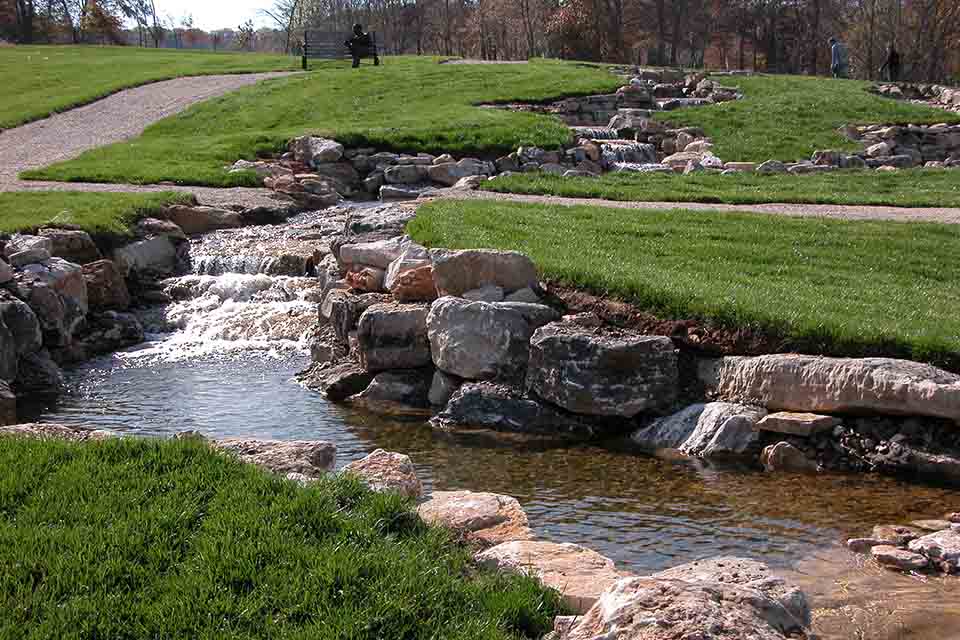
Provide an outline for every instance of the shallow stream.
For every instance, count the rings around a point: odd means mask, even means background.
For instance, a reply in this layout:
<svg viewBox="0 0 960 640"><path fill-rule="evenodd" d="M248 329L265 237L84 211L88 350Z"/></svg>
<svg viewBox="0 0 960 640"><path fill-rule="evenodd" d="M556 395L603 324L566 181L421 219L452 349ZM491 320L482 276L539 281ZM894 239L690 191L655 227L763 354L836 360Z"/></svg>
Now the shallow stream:
<svg viewBox="0 0 960 640"><path fill-rule="evenodd" d="M644 574L700 558L725 554L756 558L777 567L810 595L815 609L815 630L824 638L908 638L928 640L960 637L960 578L915 578L882 571L839 546L846 537L866 535L874 525L934 517L957 508L954 490L865 475L772 475L746 468L644 456L624 443L597 445L561 445L483 432L439 432L418 421L386 419L332 404L298 385L292 377L309 364L306 336L316 319L317 288L311 279L261 273L282 273L272 247L297 254L336 224L316 214L295 220L284 228L261 227L211 234L193 247L197 274L177 281L177 303L144 315L151 340L147 345L88 363L68 373L71 392L54 405L38 408L34 419L112 429L129 434L163 436L191 429L212 435L335 441L340 467L378 448L410 454L427 489L473 489L514 495L522 504L538 536L551 540L582 543L616 560L625 569Z"/></svg>

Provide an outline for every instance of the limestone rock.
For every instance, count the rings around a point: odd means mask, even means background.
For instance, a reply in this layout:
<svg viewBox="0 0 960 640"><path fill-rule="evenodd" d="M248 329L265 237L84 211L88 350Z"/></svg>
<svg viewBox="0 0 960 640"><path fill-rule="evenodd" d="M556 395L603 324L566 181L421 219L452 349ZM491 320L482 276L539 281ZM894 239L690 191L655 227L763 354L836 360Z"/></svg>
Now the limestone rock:
<svg viewBox="0 0 960 640"><path fill-rule="evenodd" d="M872 548L876 546L888 546L890 541L876 538L853 538L847 540L846 545L852 551L856 553L869 553Z"/></svg>
<svg viewBox="0 0 960 640"><path fill-rule="evenodd" d="M757 439L755 425L766 415L766 411L760 408L735 403L715 402L707 404L698 419L696 427L678 449L689 455L705 458L727 455L743 454Z"/></svg>
<svg viewBox="0 0 960 640"><path fill-rule="evenodd" d="M50 423L27 423L0 427L0 436L6 436L74 441L75 442L100 441L116 437L112 432Z"/></svg>
<svg viewBox="0 0 960 640"><path fill-rule="evenodd" d="M453 251L438 249L431 251L435 284L440 296L459 296L466 292L490 285L498 286L508 293L527 287L538 287L538 278L536 268L532 261L522 253L510 251L478 250Z"/></svg>
<svg viewBox="0 0 960 640"><path fill-rule="evenodd" d="M695 431L706 406L705 404L693 404L674 414L657 419L649 425L638 430L633 434L632 439L635 443L645 449L653 451L661 449L679 449Z"/></svg>
<svg viewBox="0 0 960 640"><path fill-rule="evenodd" d="M18 423L17 414L17 403L16 396L6 381L0 379L0 427L8 425L13 425ZM0 428L0 436L4 433Z"/></svg>
<svg viewBox="0 0 960 640"><path fill-rule="evenodd" d="M338 257L341 265L347 266L355 264L368 265L386 270L395 261L407 252L407 250L417 246L405 235L392 238L371 242L355 244L345 244L340 247ZM425 254L425 250L421 248L421 252L414 254L417 255Z"/></svg>
<svg viewBox="0 0 960 640"><path fill-rule="evenodd" d="M413 499L419 498L423 492L422 485L416 474L415 469L409 456L398 453L388 452L382 449L378 449L369 455L344 467L341 473L359 476L373 491L382 492L396 492Z"/></svg>
<svg viewBox="0 0 960 640"><path fill-rule="evenodd" d="M783 354L756 357L725 357L701 369L701 377L720 397L748 401L774 410L835 413L852 412L935 416L960 421L960 376L925 364L887 358L852 359Z"/></svg>
<svg viewBox="0 0 960 640"><path fill-rule="evenodd" d="M561 544L542 541L518 540L501 544L478 554L477 560L485 566L537 578L543 585L559 592L568 608L577 613L585 613L596 603L601 594L626 575L617 570L613 561L583 546L567 543Z"/></svg>
<svg viewBox="0 0 960 640"><path fill-rule="evenodd" d="M448 186L453 186L463 178L473 176L491 176L496 174L496 168L490 163L469 158L465 158L456 163L451 162L436 164L427 169L429 178L433 181Z"/></svg>
<svg viewBox="0 0 960 640"><path fill-rule="evenodd" d="M831 416L827 416L810 413L784 412L777 412L766 416L757 425L758 430L804 437L808 437L824 431L832 429L841 423L841 420Z"/></svg>
<svg viewBox="0 0 960 640"><path fill-rule="evenodd" d="M761 456L761 463L767 472L816 472L818 468L817 463L807 458L801 450L786 442L781 442L765 448Z"/></svg>
<svg viewBox="0 0 960 640"><path fill-rule="evenodd" d="M527 386L539 396L573 413L592 415L632 417L642 412L663 410L673 404L678 384L678 368L676 351L671 339L661 336L645 336L626 331L595 332L567 323L556 323L538 329L530 341L530 361Z"/></svg>
<svg viewBox="0 0 960 640"><path fill-rule="evenodd" d="M336 445L330 442L318 441L292 441L252 440L236 438L220 440L213 443L218 449L234 454L244 462L256 465L282 476L293 473L300 474L309 478L319 478L334 468L336 456Z"/></svg>
<svg viewBox="0 0 960 640"><path fill-rule="evenodd" d="M45 252L51 256L53 252L53 243L52 239L40 235L14 234L5 244L3 250L4 255L7 259L16 254L31 251L40 251Z"/></svg>
<svg viewBox="0 0 960 640"><path fill-rule="evenodd" d="M594 422L584 417L567 414L545 403L524 395L513 387L487 382L463 384L453 392L443 411L430 420L432 425L443 428L469 427L490 429L496 431L580 438L591 438L615 428L605 422Z"/></svg>
<svg viewBox="0 0 960 640"><path fill-rule="evenodd" d="M432 260L428 251L421 246L411 242L403 250L401 254L390 263L387 269L384 285L394 296L399 302L432 301L437 297L436 289L433 279L433 273Z"/></svg>
<svg viewBox="0 0 960 640"><path fill-rule="evenodd" d="M313 167L319 164L336 162L340 161L344 153L344 147L340 144L333 140L310 136L303 136L292 141L290 149L293 153L296 160Z"/></svg>
<svg viewBox="0 0 960 640"><path fill-rule="evenodd" d="M769 174L774 173L787 173L787 168L785 164L776 160L769 160L762 163L755 168L758 173L765 173Z"/></svg>
<svg viewBox="0 0 960 640"><path fill-rule="evenodd" d="M870 552L871 556L880 564L887 567L898 569L904 571L919 571L928 567L929 561L924 555L892 546L879 545L871 547Z"/></svg>
<svg viewBox="0 0 960 640"><path fill-rule="evenodd" d="M83 265L83 275L87 285L88 299L91 308L101 310L126 310L130 305L131 301L126 282L114 262L110 260L100 260Z"/></svg>
<svg viewBox="0 0 960 640"><path fill-rule="evenodd" d="M948 529L926 535L911 541L908 546L910 551L925 556L940 566L943 571L949 573L956 573L960 567L960 532Z"/></svg>
<svg viewBox="0 0 960 640"><path fill-rule="evenodd" d="M115 250L113 256L114 261L122 274L127 277L132 272L148 274L164 277L174 275L177 265L177 248L169 236L164 235L134 242Z"/></svg>
<svg viewBox="0 0 960 640"><path fill-rule="evenodd" d="M367 309L359 319L357 333L359 355L361 363L367 371L373 372L394 369L411 369L431 365L431 348L427 333L427 317L429 309L423 305L377 304Z"/></svg>
<svg viewBox="0 0 960 640"><path fill-rule="evenodd" d="M65 381L62 370L52 359L48 351L44 350L26 354L21 357L14 386L18 394L29 394L54 396L62 394L66 389Z"/></svg>
<svg viewBox="0 0 960 640"><path fill-rule="evenodd" d="M384 170L384 175L385 179L388 184L414 184L420 182L425 176L425 169L419 166L411 164L390 166Z"/></svg>
<svg viewBox="0 0 960 640"><path fill-rule="evenodd" d="M471 301L494 302L500 302L504 301L504 290L500 287L489 285L481 288L466 292L461 296L465 299Z"/></svg>
<svg viewBox="0 0 960 640"><path fill-rule="evenodd" d="M533 534L529 527L527 518L518 501L510 496L482 492L462 491L435 491L427 502L420 505L417 510L418 515L428 524L446 527L472 540L488 546L510 541L531 539Z"/></svg>
<svg viewBox="0 0 960 640"><path fill-rule="evenodd" d="M432 371L428 369L404 369L379 372L364 391L349 398L350 403L364 405L374 412L397 413L398 409L407 408L427 409L429 405L429 391L432 379Z"/></svg>
<svg viewBox="0 0 960 640"><path fill-rule="evenodd" d="M8 257L9 263L14 267L22 268L29 265L47 262L51 257L50 252L43 248L38 247L10 254Z"/></svg>
<svg viewBox="0 0 960 640"><path fill-rule="evenodd" d="M238 227L243 226L243 217L238 213L233 211L211 207L186 205L174 205L166 208L165 214L171 221L182 229L184 233L189 235L206 233L213 230Z"/></svg>
<svg viewBox="0 0 960 640"><path fill-rule="evenodd" d="M783 640L787 638L807 638L804 621L809 621L810 613L803 594L772 574L756 573L749 571L712 575L707 571L688 572L683 566L648 577L625 578L616 582L599 597L599 601L561 636L561 640L689 640L697 638L716 640ZM738 559L721 558L715 564L722 566ZM760 564L742 559L741 563Z"/></svg>
<svg viewBox="0 0 960 640"><path fill-rule="evenodd" d="M905 546L910 542L920 537L924 534L918 529L914 527L898 525L878 525L873 528L872 533L873 538L886 541L886 544L894 546Z"/></svg>
<svg viewBox="0 0 960 640"><path fill-rule="evenodd" d="M51 258L43 264L28 265L24 270L38 280L48 285L61 296L70 300L76 304L83 313L87 312L89 305L87 287L81 266L59 258Z"/></svg>
<svg viewBox="0 0 960 640"><path fill-rule="evenodd" d="M470 302L459 298L445 297L434 302L427 318L427 327L433 361L436 366L446 372L463 378L476 380L499 378L514 378L523 374L527 364L530 338L536 328L559 317L551 308L517 303L498 303Z"/></svg>
<svg viewBox="0 0 960 640"><path fill-rule="evenodd" d="M435 370L428 396L429 401L432 406L445 407L455 392L459 389L462 384L462 380L454 376L447 374L439 370Z"/></svg>
<svg viewBox="0 0 960 640"><path fill-rule="evenodd" d="M364 292L373 293L384 291L385 270L375 267L363 265L352 265L350 270L346 274L344 279L351 289Z"/></svg>
<svg viewBox="0 0 960 640"><path fill-rule="evenodd" d="M6 327L12 339L12 353L17 357L40 350L43 343L43 337L39 318L30 306L18 298L4 291L0 291L0 323ZM0 378L11 379L4 376L0 376Z"/></svg>
<svg viewBox="0 0 960 640"><path fill-rule="evenodd" d="M336 363L322 363L314 366L300 377L300 381L308 388L322 394L328 399L334 402L342 401L365 390L373 380L374 376L357 363L349 361Z"/></svg>
<svg viewBox="0 0 960 640"><path fill-rule="evenodd" d="M51 240L52 245L51 254L77 264L84 264L98 260L102 257L100 252L90 235L84 231L53 228L45 228L39 230L38 234Z"/></svg>

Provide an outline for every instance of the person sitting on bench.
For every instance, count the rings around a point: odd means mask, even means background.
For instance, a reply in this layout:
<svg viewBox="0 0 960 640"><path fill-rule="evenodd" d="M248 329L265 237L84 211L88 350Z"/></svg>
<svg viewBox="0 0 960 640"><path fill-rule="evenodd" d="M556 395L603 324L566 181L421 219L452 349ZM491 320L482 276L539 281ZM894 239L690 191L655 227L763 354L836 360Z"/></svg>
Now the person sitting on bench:
<svg viewBox="0 0 960 640"><path fill-rule="evenodd" d="M355 24L353 28L353 36L348 40L345 43L351 54L353 59L353 68L359 67L361 58L373 55L375 67L379 65L379 61L376 49L369 34L364 31L361 24Z"/></svg>

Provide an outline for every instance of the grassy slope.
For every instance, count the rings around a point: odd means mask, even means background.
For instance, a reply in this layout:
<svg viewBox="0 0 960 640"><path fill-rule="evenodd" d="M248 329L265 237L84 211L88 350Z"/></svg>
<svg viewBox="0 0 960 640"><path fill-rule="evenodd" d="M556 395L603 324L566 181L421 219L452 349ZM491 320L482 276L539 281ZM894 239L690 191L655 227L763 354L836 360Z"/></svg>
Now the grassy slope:
<svg viewBox="0 0 960 640"><path fill-rule="evenodd" d="M686 176L657 174L607 174L598 179L582 178L566 178L540 173L518 174L486 183L481 188L491 191L630 201L650 201L752 204L772 202L861 205L885 205L909 207L960 207L960 171L919 169L886 173L882 172L850 171L808 175L768 175L745 173L726 176L705 173Z"/></svg>
<svg viewBox="0 0 960 640"><path fill-rule="evenodd" d="M164 204L189 199L188 195L167 192L144 194L69 192L52 191L48 192L12 192L0 193L0 232L13 232L30 230L52 222L75 224L91 233L102 233L123 234L133 220L156 213Z"/></svg>
<svg viewBox="0 0 960 640"><path fill-rule="evenodd" d="M792 339L796 349L837 353L887 352L954 366L960 364L960 319L955 312L960 304L960 266L954 258L960 250L960 228L951 225L850 222L822 219L796 219L756 214L725 214L685 211L635 211L593 207L569 207L490 202L439 201L422 207L408 231L426 245L459 248L485 247L522 250L532 257L545 276L600 293L626 298L665 318L706 318L731 326L752 325Z"/></svg>
<svg viewBox="0 0 960 640"><path fill-rule="evenodd" d="M402 497L370 493L353 480L331 479L306 488L220 456L198 443L125 440L83 445L0 438L0 638L46 639L51 638L217 638L405 639L410 638L490 639L538 637L551 628L559 600L528 579L473 569L468 551L452 543L447 532L426 528Z"/></svg>
<svg viewBox="0 0 960 640"><path fill-rule="evenodd" d="M25 175L31 178L143 183L166 181L212 185L253 184L252 176L228 176L221 168L240 158L253 159L258 152L276 152L289 138L308 132L329 135L347 144L362 144L410 151L491 152L513 150L520 143L556 147L570 136L567 128L554 118L473 107L473 103L515 100L542 100L562 94L582 94L615 89L620 81L607 71L554 62L535 62L528 65L439 65L433 58L388 58L380 68L367 65L356 71L345 61L316 63L310 75L263 83L199 105L156 124L135 140L91 151L74 160Z"/></svg>
<svg viewBox="0 0 960 640"><path fill-rule="evenodd" d="M0 82L4 88L4 96L0 103L0 129L8 128L86 103L125 88L159 80L189 75L205 75L297 69L299 61L289 56L236 53L215 53L126 47L72 46L18 46L0 48Z"/></svg>
<svg viewBox="0 0 960 640"><path fill-rule="evenodd" d="M739 86L744 91L745 99L706 107L686 109L657 115L658 118L683 126L701 126L714 141L716 155L726 161L763 161L774 159L791 162L810 157L818 149L859 149L860 145L845 140L836 130L845 124L960 122L960 116L941 110L883 98L867 92L868 82L804 76L757 76L738 78L719 78L726 84Z"/></svg>

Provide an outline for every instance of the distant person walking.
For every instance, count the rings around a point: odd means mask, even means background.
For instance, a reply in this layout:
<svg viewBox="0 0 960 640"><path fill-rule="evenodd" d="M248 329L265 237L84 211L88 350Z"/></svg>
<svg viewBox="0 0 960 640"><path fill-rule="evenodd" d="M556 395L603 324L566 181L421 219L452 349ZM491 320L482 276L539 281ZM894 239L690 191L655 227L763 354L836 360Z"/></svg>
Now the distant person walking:
<svg viewBox="0 0 960 640"><path fill-rule="evenodd" d="M355 24L353 28L353 36L348 40L345 43L351 54L353 59L353 68L359 67L361 58L373 55L375 67L379 65L379 59L371 38L369 34L364 32L362 24Z"/></svg>
<svg viewBox="0 0 960 640"><path fill-rule="evenodd" d="M900 55L895 48L895 45L891 42L888 47L886 59L879 70L882 79L884 76L888 82L897 82L899 78L901 67L901 60ZM886 76L883 75L886 70Z"/></svg>
<svg viewBox="0 0 960 640"><path fill-rule="evenodd" d="M828 40L831 47L831 72L834 78L847 78L849 75L849 59L847 50L845 46L835 38L833 36Z"/></svg>

